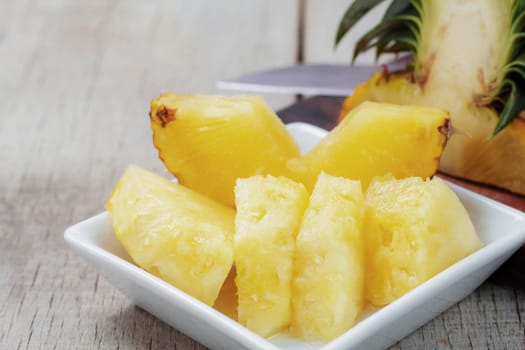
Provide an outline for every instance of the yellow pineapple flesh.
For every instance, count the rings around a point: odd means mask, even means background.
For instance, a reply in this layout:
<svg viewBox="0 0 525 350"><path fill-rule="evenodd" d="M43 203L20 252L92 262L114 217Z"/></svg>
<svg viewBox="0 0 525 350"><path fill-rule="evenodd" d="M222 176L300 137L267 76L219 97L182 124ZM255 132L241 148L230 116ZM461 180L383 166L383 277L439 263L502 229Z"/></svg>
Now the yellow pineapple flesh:
<svg viewBox="0 0 525 350"><path fill-rule="evenodd" d="M360 182L332 176L321 173L316 183L303 219L296 243L295 273L293 283L293 314L291 326L292 334L302 339L328 341L348 330L355 322L364 304L364 244L362 234L362 225L364 209L364 200Z"/></svg>
<svg viewBox="0 0 525 350"><path fill-rule="evenodd" d="M290 160L288 164L295 174L293 178L303 182L311 190L321 170L333 175L362 181L364 189L373 177L390 173L399 178L414 176L428 177L434 174L438 166L440 156L447 141L449 132L449 118L448 113L440 109L412 106L402 106L380 103L364 102L356 108L312 150L301 158Z"/></svg>
<svg viewBox="0 0 525 350"><path fill-rule="evenodd" d="M129 166L118 182L106 204L117 237L136 264L160 278L209 305L213 305L218 293L232 266L233 260L233 238L235 213L232 209L171 181L135 166Z"/></svg>
<svg viewBox="0 0 525 350"><path fill-rule="evenodd" d="M432 106L438 108L445 108L451 112L453 126L460 133L451 138L444 151L438 169L448 174L502 187L518 193L525 194L525 131L525 119L519 118L493 138L489 138L498 120L497 114L490 108L477 106L467 101L456 101L457 97L449 90L432 86L432 80L424 88L414 83L407 77L403 75L391 75L387 76L377 73L357 88L355 93L345 100L339 119L341 120L353 109L365 101L373 101L406 105L413 105Z"/></svg>
<svg viewBox="0 0 525 350"><path fill-rule="evenodd" d="M300 155L299 148L282 123L261 97L253 96L243 96L231 97L204 95L181 95L166 93L151 102L150 116L154 145L159 151L159 155L171 173L176 176L180 183L230 206L234 206L234 197L233 190L236 179L260 174L287 175L286 160Z"/></svg>
<svg viewBox="0 0 525 350"><path fill-rule="evenodd" d="M235 189L237 212L235 220L234 255L237 275L235 279L238 291L238 321L249 329L262 336L267 337L288 327L291 319L291 297L293 262L296 235L308 200L308 193L303 185L283 177L264 176L255 176L245 179L238 179Z"/></svg>
<svg viewBox="0 0 525 350"><path fill-rule="evenodd" d="M373 180L365 194L365 225L364 230L367 262L366 285L366 297L374 305L379 306L386 305L427 280L459 260L480 248L482 244L476 234L475 229L466 210L456 195L441 179L425 180L415 177L398 180L390 176Z"/></svg>
<svg viewBox="0 0 525 350"><path fill-rule="evenodd" d="M415 1L393 0L383 19L359 39L354 49L354 58L361 53L372 48L376 48L376 59L385 54L394 53L403 60L393 65L390 73L385 69L361 85L345 102L344 115L352 108L364 101L430 106L447 110L450 114L453 127L462 133L450 139L438 169L450 175L496 186L525 195L525 66L523 60L525 56L525 42L522 38L525 24L525 2L513 0L473 0L463 1L419 0ZM355 6L346 12L341 22L338 40L357 22L353 19L365 18L364 14L381 1L365 1L371 6ZM399 71L395 68L403 61L409 64Z"/></svg>

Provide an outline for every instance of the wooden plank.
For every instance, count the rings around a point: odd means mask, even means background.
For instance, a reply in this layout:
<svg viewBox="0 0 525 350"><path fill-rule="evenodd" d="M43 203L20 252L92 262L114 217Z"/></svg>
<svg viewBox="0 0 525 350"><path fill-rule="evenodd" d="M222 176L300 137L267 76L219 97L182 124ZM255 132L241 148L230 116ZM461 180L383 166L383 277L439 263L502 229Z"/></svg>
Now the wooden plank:
<svg viewBox="0 0 525 350"><path fill-rule="evenodd" d="M1 1L0 9L0 275L0 349L129 349L199 349L203 347L137 307L65 246L62 235L66 227L102 211L104 202L127 163L135 163L158 172L165 172L152 145L147 113L149 100L166 89L183 93L212 92L217 79L250 71L295 62L297 2L224 0L220 2L200 1L70 1L56 0L41 2Z"/></svg>

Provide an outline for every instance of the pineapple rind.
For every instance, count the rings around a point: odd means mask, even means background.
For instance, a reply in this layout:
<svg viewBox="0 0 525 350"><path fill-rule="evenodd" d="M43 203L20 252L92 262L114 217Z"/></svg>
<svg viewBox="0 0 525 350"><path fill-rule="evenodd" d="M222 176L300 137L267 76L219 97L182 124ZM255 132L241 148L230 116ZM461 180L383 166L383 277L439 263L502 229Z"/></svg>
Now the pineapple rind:
<svg viewBox="0 0 525 350"><path fill-rule="evenodd" d="M302 222L296 243L295 271L293 285L293 315L291 327L292 334L302 339L328 341L348 330L355 322L364 304L364 249L362 233L362 224L364 208L364 200L360 182L332 176L321 173L316 183Z"/></svg>
<svg viewBox="0 0 525 350"><path fill-rule="evenodd" d="M106 204L107 209L111 215L113 227L117 237L133 260L141 267L160 278L209 305L213 304L226 277L233 263L234 210L184 187L136 166L129 166L122 176Z"/></svg>
<svg viewBox="0 0 525 350"><path fill-rule="evenodd" d="M480 248L482 244L476 234L475 229L466 210L453 191L441 179L425 180L415 177L399 180L387 176L373 180L366 193L365 242L367 259L366 292L367 299L374 305L379 306L386 305L427 280L459 260Z"/></svg>
<svg viewBox="0 0 525 350"><path fill-rule="evenodd" d="M267 337L288 327L291 317L291 288L296 235L308 200L308 193L303 185L283 177L264 176L256 176L238 180L235 189L237 212L235 220L236 231L234 238L234 257L237 271L236 282L238 290L238 321L249 329L262 336Z"/></svg>

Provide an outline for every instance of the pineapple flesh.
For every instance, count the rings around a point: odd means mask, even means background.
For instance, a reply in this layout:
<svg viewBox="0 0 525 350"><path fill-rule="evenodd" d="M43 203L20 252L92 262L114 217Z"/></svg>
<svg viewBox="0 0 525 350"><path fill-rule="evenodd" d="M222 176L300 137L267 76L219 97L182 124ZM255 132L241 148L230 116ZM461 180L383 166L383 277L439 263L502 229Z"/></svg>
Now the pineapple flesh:
<svg viewBox="0 0 525 350"><path fill-rule="evenodd" d="M366 286L366 298L375 306L386 305L464 257L479 249L482 245L466 210L453 191L440 179L425 180L415 177L398 180L390 176L374 179L367 189L365 197L365 221L364 230L367 261Z"/></svg>
<svg viewBox="0 0 525 350"><path fill-rule="evenodd" d="M269 176L257 176L238 180L235 189L237 212L235 219L234 254L237 275L235 280L238 292L238 319L240 323L261 336L267 337L288 327L291 319L291 295L294 251L296 237L304 211L308 202L308 193L303 185L283 177L275 177Z"/></svg>
<svg viewBox="0 0 525 350"><path fill-rule="evenodd" d="M209 305L213 305L233 263L233 241L235 212L230 208L164 178L132 165L122 175L106 204L112 220L112 224L117 237L135 263L147 271Z"/></svg>
<svg viewBox="0 0 525 350"><path fill-rule="evenodd" d="M504 188L525 195L525 62L525 42L522 38L525 27L525 2L514 0L476 0L454 1L432 0L394 0L385 14L383 21L362 37L355 48L355 55L372 48L376 48L378 56L385 53L411 52L413 60L407 68L401 71L377 73L355 90L354 94L346 99L340 118L364 101L373 101L389 103L432 106L450 111L452 125L461 132L451 139L442 155L439 169L448 174ZM372 8L381 1L355 0L341 24L338 40L352 27L355 21L348 21L356 11Z"/></svg>
<svg viewBox="0 0 525 350"><path fill-rule="evenodd" d="M293 159L287 163L294 174L295 179L304 183L311 190L320 172L324 171L332 175L362 181L364 189L373 177L391 173L400 178L411 176L429 177L434 174L438 166L440 156L447 141L449 132L449 120L448 113L440 109L412 106L402 106L380 103L366 102L356 108L312 150L301 158Z"/></svg>
<svg viewBox="0 0 525 350"><path fill-rule="evenodd" d="M349 329L355 322L364 304L364 244L362 234L362 225L364 209L364 200L360 182L332 176L321 173L316 183L303 219L296 243L295 272L293 282L293 314L291 326L292 334L302 339L321 341L329 341Z"/></svg>
<svg viewBox="0 0 525 350"><path fill-rule="evenodd" d="M236 179L260 174L287 175L286 160L300 155L299 148L282 123L261 97L253 96L243 96L231 97L204 95L181 95L166 93L151 102L150 118L154 145L158 149L160 157L170 172L184 185L232 207L234 206L234 197L233 190Z"/></svg>

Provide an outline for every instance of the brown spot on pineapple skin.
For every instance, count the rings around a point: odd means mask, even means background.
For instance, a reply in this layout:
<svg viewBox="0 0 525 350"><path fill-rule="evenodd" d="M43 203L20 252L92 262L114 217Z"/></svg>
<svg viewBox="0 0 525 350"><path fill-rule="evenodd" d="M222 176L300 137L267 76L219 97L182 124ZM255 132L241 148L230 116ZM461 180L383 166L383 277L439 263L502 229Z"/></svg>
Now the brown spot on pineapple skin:
<svg viewBox="0 0 525 350"><path fill-rule="evenodd" d="M439 126L438 127L438 132L445 136L442 145L442 150L445 149L447 143L450 138L454 132L453 131L455 130L451 124L450 118L446 118L444 122ZM443 152L442 152L434 159L436 163L436 172L439 165L440 159Z"/></svg>
<svg viewBox="0 0 525 350"><path fill-rule="evenodd" d="M167 107L163 105L162 105L158 107L156 114L157 119L160 121L161 125L163 128L170 122L175 120L175 117L176 109L172 109Z"/></svg>
<svg viewBox="0 0 525 350"><path fill-rule="evenodd" d="M388 66L384 64L380 66L380 70L379 71L380 77L376 80L375 85L378 86L384 82L388 82L391 76L402 76L410 82L415 84L414 70L412 67L408 67L408 66L403 69L394 71L392 73L389 69Z"/></svg>
<svg viewBox="0 0 525 350"><path fill-rule="evenodd" d="M430 56L427 61L422 64L419 68L419 73L417 79L417 81L421 87L424 87L430 75L433 64L436 58L436 52L433 52Z"/></svg>
<svg viewBox="0 0 525 350"><path fill-rule="evenodd" d="M490 82L486 82L484 71L482 68L478 68L476 77L481 89L481 93L475 94L473 98L474 104L478 107L483 107L487 106L491 104L493 98L492 94L496 87L497 79L493 78Z"/></svg>

